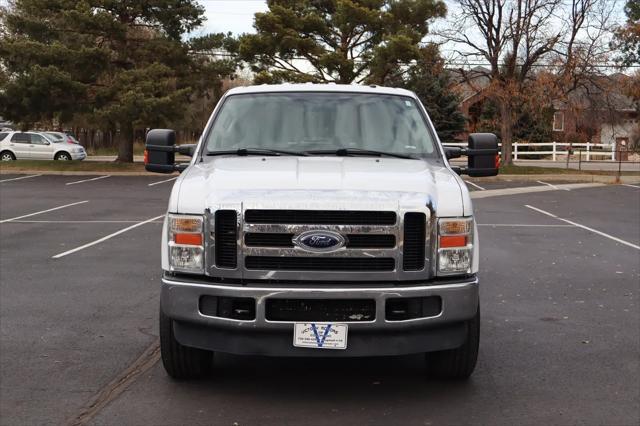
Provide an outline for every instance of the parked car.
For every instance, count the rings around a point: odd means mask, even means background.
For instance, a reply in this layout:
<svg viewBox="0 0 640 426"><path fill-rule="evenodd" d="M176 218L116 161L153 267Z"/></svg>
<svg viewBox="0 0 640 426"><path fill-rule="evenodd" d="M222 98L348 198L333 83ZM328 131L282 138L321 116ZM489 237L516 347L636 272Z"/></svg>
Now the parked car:
<svg viewBox="0 0 640 426"><path fill-rule="evenodd" d="M469 190L459 175L488 176L497 174L498 139L492 134L470 134L469 148L443 147L417 95L406 90L369 86L301 84L234 88L225 94L214 111L198 145L175 146L175 131L155 128L147 134L145 166L148 171L166 173L181 171L170 198L162 236L162 278L160 304L160 346L164 367L170 376L181 379L200 376L210 368L213 352L279 356L338 357L385 356L427 352L427 372L441 378L467 378L473 371L478 353L480 318L478 277L479 245ZM469 155L468 167L451 167L448 159ZM175 152L194 157L189 164L175 164Z"/></svg>
<svg viewBox="0 0 640 426"><path fill-rule="evenodd" d="M83 147L78 144L59 139L42 132L16 132L13 131L0 133L0 161L10 161L20 159L59 160L82 160L86 157L86 153Z"/></svg>

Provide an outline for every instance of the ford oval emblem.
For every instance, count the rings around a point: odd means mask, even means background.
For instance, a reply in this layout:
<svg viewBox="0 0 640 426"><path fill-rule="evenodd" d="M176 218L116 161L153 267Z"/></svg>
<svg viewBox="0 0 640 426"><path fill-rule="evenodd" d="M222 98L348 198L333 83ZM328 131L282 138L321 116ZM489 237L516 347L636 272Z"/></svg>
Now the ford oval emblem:
<svg viewBox="0 0 640 426"><path fill-rule="evenodd" d="M344 246L346 242L344 237L338 233L330 231L307 231L298 235L292 240L295 245L305 250L315 252L327 252L336 250Z"/></svg>

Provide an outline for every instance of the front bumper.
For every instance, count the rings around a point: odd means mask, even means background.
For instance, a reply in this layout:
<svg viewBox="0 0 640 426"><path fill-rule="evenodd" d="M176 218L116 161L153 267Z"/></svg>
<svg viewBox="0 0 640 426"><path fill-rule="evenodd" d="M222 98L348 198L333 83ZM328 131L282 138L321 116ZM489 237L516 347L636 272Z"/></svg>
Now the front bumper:
<svg viewBox="0 0 640 426"><path fill-rule="evenodd" d="M84 160L86 157L87 156L85 151L80 151L82 152L75 152L71 153L72 160Z"/></svg>
<svg viewBox="0 0 640 426"><path fill-rule="evenodd" d="M166 316L174 320L174 335L182 345L226 353L283 356L384 356L416 353L450 349L460 346L464 341L467 331L465 321L475 316L478 306L478 282L476 276L461 280L402 287L395 286L381 287L360 285L351 287L303 287L304 283L297 286L247 286L185 281L167 276L162 279L161 308ZM376 311L375 320L370 321L346 322L349 326L348 345L347 350L325 350L293 347L293 322L266 320L265 307L267 298L318 299L375 299ZM436 316L398 321L388 321L385 317L385 303L388 298L439 296L442 302L441 312ZM199 301L202 296L237 297L251 297L256 299L256 318L252 320L238 320L204 315L200 312Z"/></svg>

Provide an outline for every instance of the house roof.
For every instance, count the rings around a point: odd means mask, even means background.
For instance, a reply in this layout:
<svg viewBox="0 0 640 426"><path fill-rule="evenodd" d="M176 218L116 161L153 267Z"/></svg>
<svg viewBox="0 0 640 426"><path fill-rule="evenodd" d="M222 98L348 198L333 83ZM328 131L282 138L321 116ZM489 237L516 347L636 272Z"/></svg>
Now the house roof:
<svg viewBox="0 0 640 426"><path fill-rule="evenodd" d="M625 93L625 88L628 84L631 78L622 73L610 74L612 75L598 77L590 80L581 85L569 93L566 100L557 100L553 102L554 109L561 110L572 108L583 110L592 110L635 111L638 105L636 101Z"/></svg>
<svg viewBox="0 0 640 426"><path fill-rule="evenodd" d="M629 83L631 77L622 73L615 73L610 75L593 78L569 93L567 100L554 100L553 105L555 109L561 110L570 108L583 109L626 111L635 111L638 105L636 101L625 93L625 88ZM453 83L452 88L460 94L463 102L468 100L482 93L491 84L489 68L477 66L468 70L458 69L448 69L447 71Z"/></svg>
<svg viewBox="0 0 640 426"><path fill-rule="evenodd" d="M483 67L477 66L468 70L464 70L460 68L456 69L448 69L447 71L453 83L453 90L460 94L463 102L482 92L484 89L490 85L491 81L489 77L490 69Z"/></svg>

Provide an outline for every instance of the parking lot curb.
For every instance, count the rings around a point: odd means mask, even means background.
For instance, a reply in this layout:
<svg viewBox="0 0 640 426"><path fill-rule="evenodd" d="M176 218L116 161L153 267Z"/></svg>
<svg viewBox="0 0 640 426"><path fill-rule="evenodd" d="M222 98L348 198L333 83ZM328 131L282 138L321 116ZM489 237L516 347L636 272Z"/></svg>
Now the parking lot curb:
<svg viewBox="0 0 640 426"><path fill-rule="evenodd" d="M636 176L623 175L617 183L615 175L602 175L580 174L521 174L517 175L513 174L503 174L498 176L477 178L464 178L473 182L490 182L527 181L535 182L540 181L551 182L555 181L574 182L597 183L613 184L618 183L636 183L640 182L640 175Z"/></svg>
<svg viewBox="0 0 640 426"><path fill-rule="evenodd" d="M100 170L74 171L54 171L32 170L0 170L0 175L5 175L9 174L14 175L32 174L47 175L74 176L92 175L101 174L108 174L112 176L160 176L156 173L148 172L128 172ZM178 174L167 174L167 176L173 176Z"/></svg>

